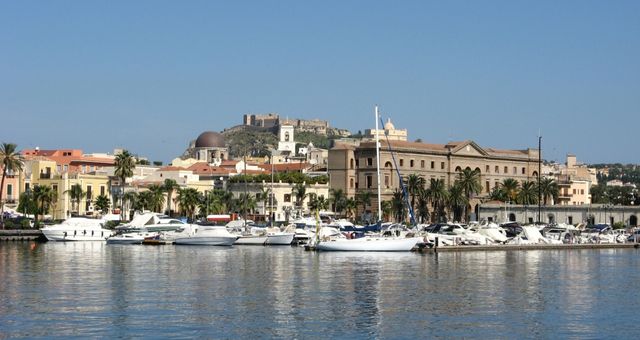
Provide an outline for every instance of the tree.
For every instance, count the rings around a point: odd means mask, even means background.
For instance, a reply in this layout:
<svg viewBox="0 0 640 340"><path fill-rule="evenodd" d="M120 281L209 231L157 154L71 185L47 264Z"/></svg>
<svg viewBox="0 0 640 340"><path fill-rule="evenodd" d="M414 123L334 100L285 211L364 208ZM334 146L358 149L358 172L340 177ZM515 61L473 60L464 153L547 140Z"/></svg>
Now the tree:
<svg viewBox="0 0 640 340"><path fill-rule="evenodd" d="M426 194L427 193L426 189L422 189L424 190L421 190L418 196L418 200L417 205L416 214L420 223L423 223L428 220L430 215L429 208L429 202L428 198ZM402 200L402 197L399 198Z"/></svg>
<svg viewBox="0 0 640 340"><path fill-rule="evenodd" d="M26 215L37 215L37 204L34 199L32 190L28 189L20 195L19 200L18 211Z"/></svg>
<svg viewBox="0 0 640 340"><path fill-rule="evenodd" d="M460 221L462 216L462 211L467 209L469 203L469 199L464 189L463 185L461 181L457 181L449 190L449 193L447 202L450 209L453 214L453 219L456 221Z"/></svg>
<svg viewBox="0 0 640 340"><path fill-rule="evenodd" d="M544 205L547 205L548 199L551 198L555 200L558 197L559 189L557 184L553 178L545 177L540 180L540 190L542 197Z"/></svg>
<svg viewBox="0 0 640 340"><path fill-rule="evenodd" d="M466 197L468 201L464 207L464 214L465 222L469 217L469 203L471 200L472 196L478 193L482 190L482 186L480 182L480 177L481 175L479 169L471 170L470 168L466 168L458 174L457 182Z"/></svg>
<svg viewBox="0 0 640 340"><path fill-rule="evenodd" d="M267 216L267 204L269 203L271 196L271 189L267 187L262 187L256 198L257 199L259 199L262 204L263 208L263 215Z"/></svg>
<svg viewBox="0 0 640 340"><path fill-rule="evenodd" d="M292 189L292 196L293 194L296 200L296 205L300 212L302 211L302 207L304 202L304 200L308 195L306 192L306 184L304 183L297 183Z"/></svg>
<svg viewBox="0 0 640 340"><path fill-rule="evenodd" d="M356 195L356 202L357 202L359 206L361 203L363 210L363 214L367 212L366 211L367 206L371 204L372 193L370 191L366 190L360 190Z"/></svg>
<svg viewBox="0 0 640 340"><path fill-rule="evenodd" d="M529 205L536 204L538 201L538 193L536 183L531 181L524 181L521 185L520 191L518 193L517 198L517 202L526 206Z"/></svg>
<svg viewBox="0 0 640 340"><path fill-rule="evenodd" d="M79 204L82 200L82 199L86 197L86 192L82 190L82 185L78 183L73 185L67 190L63 193L68 194L70 199L72 203L72 208L74 212L79 213Z"/></svg>
<svg viewBox="0 0 640 340"><path fill-rule="evenodd" d="M353 198L346 198L345 203L345 211L347 215L348 218L353 218L354 215L357 208L357 201Z"/></svg>
<svg viewBox="0 0 640 340"><path fill-rule="evenodd" d="M411 199L411 207L416 211L415 199L424 188L426 181L423 177L415 174L411 174L406 177L405 183L407 191Z"/></svg>
<svg viewBox="0 0 640 340"><path fill-rule="evenodd" d="M381 207L383 214L383 218L385 221L389 221L391 218L392 213L393 215L393 203L391 200L381 201Z"/></svg>
<svg viewBox="0 0 640 340"><path fill-rule="evenodd" d="M507 200L511 202L516 202L517 200L520 185L518 181L512 178L506 178L501 182L500 186L503 193Z"/></svg>
<svg viewBox="0 0 640 340"><path fill-rule="evenodd" d="M201 196L199 192L194 188L183 188L178 190L178 194L177 199L182 213L193 221L195 217L195 211L198 205L201 200Z"/></svg>
<svg viewBox="0 0 640 340"><path fill-rule="evenodd" d="M12 143L3 143L0 146L0 165L2 168L2 176L0 182L0 223L4 230L4 201L3 192L5 180L7 174L15 172L22 172L24 164L22 157L17 150L17 145Z"/></svg>
<svg viewBox="0 0 640 340"><path fill-rule="evenodd" d="M164 185L151 184L148 188L150 193L149 202L149 206L152 211L157 212L162 212L164 205L165 201L164 192L165 194L165 189Z"/></svg>
<svg viewBox="0 0 640 340"><path fill-rule="evenodd" d="M435 215L436 221L441 221L448 195L444 180L440 179L431 179L429 188L427 190L426 194L432 204Z"/></svg>
<svg viewBox="0 0 640 340"><path fill-rule="evenodd" d="M39 185L35 184L33 188L33 198L36 204L37 210L35 217L34 225L37 227L38 225L38 215L41 214L44 216L49 211L52 204L54 204L57 199L57 192L52 189L52 187L44 185Z"/></svg>
<svg viewBox="0 0 640 340"><path fill-rule="evenodd" d="M124 211L128 211L130 213L131 210L141 210L142 208L139 201L138 194L137 192L131 191L126 193L125 193L122 198L123 200L121 216L124 216Z"/></svg>
<svg viewBox="0 0 640 340"><path fill-rule="evenodd" d="M121 217L123 220L124 212L124 190L126 182L126 178L133 177L133 170L135 169L136 161L134 157L130 154L128 150L124 150L116 156L115 161L115 169L114 173L116 177L118 177L121 183L121 191L120 195L122 199L121 201L122 209L121 213Z"/></svg>
<svg viewBox="0 0 640 340"><path fill-rule="evenodd" d="M107 213L108 213L110 205L110 201L108 197L105 195L101 195L97 196L95 201L95 205L98 209L103 215Z"/></svg>
<svg viewBox="0 0 640 340"><path fill-rule="evenodd" d="M172 198L173 192L179 189L180 187L174 179L167 179L169 178L165 179L163 185L164 189L167 193L167 205L168 215L171 216L171 210Z"/></svg>
<svg viewBox="0 0 640 340"><path fill-rule="evenodd" d="M316 215L319 211L328 209L329 204L330 202L323 195L317 196L319 195L312 195L312 196L309 201L308 206L309 204L309 209L316 212Z"/></svg>
<svg viewBox="0 0 640 340"><path fill-rule="evenodd" d="M405 211L406 213L404 195L402 191L398 189L396 189L393 194L393 197L391 201L392 203L392 208L395 218L395 220L401 222L405 220Z"/></svg>
<svg viewBox="0 0 640 340"><path fill-rule="evenodd" d="M333 207L333 211L340 215L342 214L346 207L346 201L347 197L345 193L342 189L330 189L331 200Z"/></svg>

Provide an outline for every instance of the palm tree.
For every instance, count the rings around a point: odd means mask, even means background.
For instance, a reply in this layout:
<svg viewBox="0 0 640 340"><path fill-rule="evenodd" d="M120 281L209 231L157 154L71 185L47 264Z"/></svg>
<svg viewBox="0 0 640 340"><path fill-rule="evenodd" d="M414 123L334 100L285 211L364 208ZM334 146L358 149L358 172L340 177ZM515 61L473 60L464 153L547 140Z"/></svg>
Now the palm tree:
<svg viewBox="0 0 640 340"><path fill-rule="evenodd" d="M4 230L4 204L3 193L5 178L9 172L18 172L22 171L24 165L22 157L17 150L17 145L12 143L3 143L0 146L0 165L2 168L2 177L0 181L0 223Z"/></svg>
<svg viewBox="0 0 640 340"><path fill-rule="evenodd" d="M152 211L157 212L162 212L165 201L164 193L165 189L164 185L153 184L148 187L150 193L150 197L149 206Z"/></svg>
<svg viewBox="0 0 640 340"><path fill-rule="evenodd" d="M354 215L356 210L357 210L357 201L353 198L346 198L345 203L345 211L347 215L348 218L353 218Z"/></svg>
<svg viewBox="0 0 640 340"><path fill-rule="evenodd" d="M536 204L538 200L538 195L536 183L531 181L524 181L521 185L520 191L518 193L517 198L517 202L526 206L527 205Z"/></svg>
<svg viewBox="0 0 640 340"><path fill-rule="evenodd" d="M518 195L520 185L518 181L512 178L505 178L500 185L502 191L504 195L507 199L508 200L512 202L516 202Z"/></svg>
<svg viewBox="0 0 640 340"><path fill-rule="evenodd" d="M67 190L63 193L68 194L70 199L72 203L72 208L74 212L79 213L79 204L82 200L82 199L86 197L86 192L82 190L82 185L78 183L73 185Z"/></svg>
<svg viewBox="0 0 640 340"><path fill-rule="evenodd" d="M415 205L415 199L424 188L426 181L424 177L415 174L411 174L407 176L405 181L406 185L406 189L411 198L411 207L415 210L416 206Z"/></svg>
<svg viewBox="0 0 640 340"><path fill-rule="evenodd" d="M402 191L398 189L397 188L393 194L393 197L391 201L392 203L392 209L394 213L395 217L395 220L400 222L404 221L405 217L405 201L404 196Z"/></svg>
<svg viewBox="0 0 640 340"><path fill-rule="evenodd" d="M306 192L306 184L304 183L297 183L292 189L292 196L293 194L296 200L296 205L298 208L300 213L302 210L302 206L304 202L304 200L308 195Z"/></svg>
<svg viewBox="0 0 640 340"><path fill-rule="evenodd" d="M167 193L167 205L168 215L171 216L171 212L172 195L174 191L180 188L180 187L174 179L167 179L169 178L165 179L163 185L164 189Z"/></svg>
<svg viewBox="0 0 640 340"><path fill-rule="evenodd" d="M115 176L118 177L121 183L121 208L121 219L124 215L124 191L126 178L133 176L133 171L135 168L135 161L134 156L130 154L128 150L124 150L116 156L115 161Z"/></svg>
<svg viewBox="0 0 640 340"><path fill-rule="evenodd" d="M440 221L442 217L444 208L447 200L448 194L444 180L440 179L431 179L429 188L427 190L426 194L432 204L435 215L436 221Z"/></svg>
<svg viewBox="0 0 640 340"><path fill-rule="evenodd" d="M547 205L548 199L549 198L557 199L559 190L558 186L554 179L546 177L540 180L540 190L542 197L544 205Z"/></svg>
<svg viewBox="0 0 640 340"><path fill-rule="evenodd" d="M356 201L358 204L362 204L363 211L363 215L366 211L367 206L371 204L372 193L370 191L366 190L361 190L363 191L359 191L356 195Z"/></svg>
<svg viewBox="0 0 640 340"><path fill-rule="evenodd" d="M101 195L97 196L95 201L95 205L99 210L102 214L106 214L108 211L110 206L110 202L109 198L105 195Z"/></svg>
<svg viewBox="0 0 640 340"><path fill-rule="evenodd" d="M143 191L138 193L137 198L136 210L143 210L150 209L153 205L153 193L149 191Z"/></svg>
<svg viewBox="0 0 640 340"><path fill-rule="evenodd" d="M319 211L328 209L330 203L331 202L322 195L318 196L319 195L312 195L312 196L309 201L308 205L310 210L315 211L316 215L320 212Z"/></svg>
<svg viewBox="0 0 640 340"><path fill-rule="evenodd" d="M266 216L267 212L267 204L269 203L271 195L271 189L267 187L263 187L258 194L263 207L263 215Z"/></svg>
<svg viewBox="0 0 640 340"><path fill-rule="evenodd" d="M418 199L416 213L418 218L419 218L420 223L422 223L427 220L428 220L430 213L429 214L428 200L429 202L427 195L426 196L427 191L428 190L424 189L419 192Z"/></svg>
<svg viewBox="0 0 640 340"><path fill-rule="evenodd" d="M182 213L193 221L195 216L195 212L196 208L201 200L201 196L199 192L194 188L182 188L178 190L178 194L177 199Z"/></svg>
<svg viewBox="0 0 640 340"><path fill-rule="evenodd" d="M340 216L345 209L346 199L347 198L345 192L341 189L330 189L331 200L333 204L333 211L337 213Z"/></svg>
<svg viewBox="0 0 640 340"><path fill-rule="evenodd" d="M383 212L383 218L385 221L389 221L393 212L393 203L391 200L381 201L381 208Z"/></svg>
<svg viewBox="0 0 640 340"><path fill-rule="evenodd" d="M462 216L462 211L467 208L469 203L469 199L465 192L461 182L457 181L449 190L449 195L447 203L454 216L453 219L456 221L460 221Z"/></svg>
<svg viewBox="0 0 640 340"><path fill-rule="evenodd" d="M123 198L123 203L124 203L121 208L123 213L127 211L131 214L130 210L139 210L140 208L138 193L133 191L132 191L125 193L122 198ZM127 207L127 209L124 208Z"/></svg>
<svg viewBox="0 0 640 340"><path fill-rule="evenodd" d="M468 202L471 200L472 196L478 193L482 190L482 186L480 180L481 175L479 169L471 170L470 168L466 168L458 174L458 178L456 182L460 185L461 189L466 197ZM465 221L468 220L469 214L469 202L464 207L464 215Z"/></svg>
<svg viewBox="0 0 640 340"><path fill-rule="evenodd" d="M247 212L254 212L257 206L255 197L250 193L241 193L238 198L237 201L238 201L238 205L241 209L241 212L244 218L247 219Z"/></svg>
<svg viewBox="0 0 640 340"><path fill-rule="evenodd" d="M53 190L52 186L39 185L35 184L33 188L33 198L36 203L36 206L38 211L35 215L35 220L34 225L37 226L38 224L38 213L45 215L49 210L52 204L54 204L57 199L57 191Z"/></svg>

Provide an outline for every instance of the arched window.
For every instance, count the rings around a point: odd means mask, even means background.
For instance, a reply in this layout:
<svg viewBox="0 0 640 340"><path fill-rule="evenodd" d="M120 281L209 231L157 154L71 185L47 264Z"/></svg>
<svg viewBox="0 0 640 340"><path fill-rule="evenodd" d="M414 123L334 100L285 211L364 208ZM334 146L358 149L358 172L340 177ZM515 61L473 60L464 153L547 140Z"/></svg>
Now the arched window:
<svg viewBox="0 0 640 340"><path fill-rule="evenodd" d="M555 223L555 218L554 214L548 214L548 223L551 224Z"/></svg>
<svg viewBox="0 0 640 340"><path fill-rule="evenodd" d="M354 188L354 178L350 178L350 188Z"/></svg>
<svg viewBox="0 0 640 340"><path fill-rule="evenodd" d="M536 171L535 170L532 174L532 176L537 178L538 176L538 172Z"/></svg>
<svg viewBox="0 0 640 340"><path fill-rule="evenodd" d="M478 167L476 167L475 170L479 175L481 173L481 169Z"/></svg>
<svg viewBox="0 0 640 340"><path fill-rule="evenodd" d="M285 132L285 141L288 142L290 138L289 132Z"/></svg>
<svg viewBox="0 0 640 340"><path fill-rule="evenodd" d="M455 172L461 172L462 170L460 166L458 166L455 168Z"/></svg>
<svg viewBox="0 0 640 340"><path fill-rule="evenodd" d="M386 168L392 168L392 163L388 161L387 161L384 166Z"/></svg>
<svg viewBox="0 0 640 340"><path fill-rule="evenodd" d="M637 216L635 215L631 215L629 219L629 225L633 227L636 227L638 224Z"/></svg>
<svg viewBox="0 0 640 340"><path fill-rule="evenodd" d="M516 221L516 217L515 213L510 213L509 216L509 220L510 222L514 222Z"/></svg>

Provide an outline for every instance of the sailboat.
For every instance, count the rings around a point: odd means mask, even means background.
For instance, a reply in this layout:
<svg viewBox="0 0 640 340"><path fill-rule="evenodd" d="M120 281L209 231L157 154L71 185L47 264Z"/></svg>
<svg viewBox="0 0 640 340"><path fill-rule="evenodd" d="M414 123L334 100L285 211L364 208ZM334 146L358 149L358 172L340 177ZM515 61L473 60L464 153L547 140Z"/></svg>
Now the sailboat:
<svg viewBox="0 0 640 340"><path fill-rule="evenodd" d="M406 238L400 237L371 237L367 236L362 238L348 239L343 235L330 237L323 240L320 239L320 233L319 231L316 240L316 249L323 251L378 251L382 252L403 251L410 251L416 247L419 243L423 242L423 238L417 237ZM377 169L377 184L378 206L378 223L382 222L381 200L380 165L380 147L378 129L379 116L378 107L375 105L376 129L376 147ZM414 214L411 212L412 220Z"/></svg>

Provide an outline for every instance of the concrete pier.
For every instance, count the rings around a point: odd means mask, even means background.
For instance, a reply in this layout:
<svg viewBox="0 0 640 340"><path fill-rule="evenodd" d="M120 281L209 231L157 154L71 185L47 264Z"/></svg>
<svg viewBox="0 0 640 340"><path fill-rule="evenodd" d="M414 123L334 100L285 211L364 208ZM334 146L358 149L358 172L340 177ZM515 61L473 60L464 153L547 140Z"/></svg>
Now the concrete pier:
<svg viewBox="0 0 640 340"><path fill-rule="evenodd" d="M609 244L543 244L521 245L473 245L451 246L443 246L423 249L422 252L453 252L476 251L503 251L526 250L568 250L591 249L627 249L640 248L640 244L636 243L613 243Z"/></svg>
<svg viewBox="0 0 640 340"><path fill-rule="evenodd" d="M27 229L23 230L17 229L19 230L0 230L0 241L42 241L46 240L46 239L40 230L31 230Z"/></svg>

